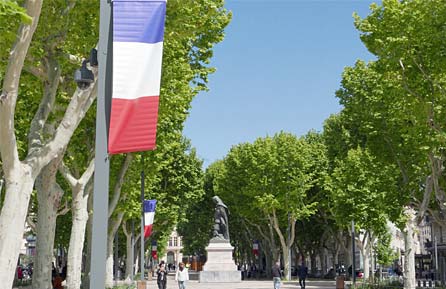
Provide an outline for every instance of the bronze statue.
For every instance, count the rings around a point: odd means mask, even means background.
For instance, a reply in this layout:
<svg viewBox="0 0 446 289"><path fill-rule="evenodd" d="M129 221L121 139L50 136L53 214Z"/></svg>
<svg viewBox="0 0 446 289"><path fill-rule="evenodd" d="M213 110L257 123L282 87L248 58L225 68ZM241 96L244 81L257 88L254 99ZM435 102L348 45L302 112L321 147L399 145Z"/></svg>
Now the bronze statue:
<svg viewBox="0 0 446 289"><path fill-rule="evenodd" d="M214 216L214 223L213 238L216 239L220 239L229 241L228 215L229 212L227 207L218 196L214 196L212 199L216 204Z"/></svg>

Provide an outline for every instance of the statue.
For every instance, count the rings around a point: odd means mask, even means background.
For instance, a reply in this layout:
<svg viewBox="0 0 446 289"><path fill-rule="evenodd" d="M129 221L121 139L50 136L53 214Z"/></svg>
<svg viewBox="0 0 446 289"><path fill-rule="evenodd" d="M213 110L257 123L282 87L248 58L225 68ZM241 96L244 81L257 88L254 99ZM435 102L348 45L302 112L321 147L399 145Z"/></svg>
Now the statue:
<svg viewBox="0 0 446 289"><path fill-rule="evenodd" d="M213 239L221 239L229 241L228 215L229 212L227 207L218 196L214 196L212 199L216 204L214 216L214 222Z"/></svg>

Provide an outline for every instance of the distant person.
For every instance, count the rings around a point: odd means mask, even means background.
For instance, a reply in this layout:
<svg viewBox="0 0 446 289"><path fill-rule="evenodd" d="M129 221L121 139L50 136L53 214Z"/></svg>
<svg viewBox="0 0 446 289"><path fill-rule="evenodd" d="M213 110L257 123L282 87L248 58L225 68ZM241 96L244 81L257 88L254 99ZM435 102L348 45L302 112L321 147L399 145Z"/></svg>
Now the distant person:
<svg viewBox="0 0 446 289"><path fill-rule="evenodd" d="M274 289L280 289L281 283L281 279L282 275L280 266L280 262L278 260L272 268L272 272L273 280Z"/></svg>
<svg viewBox="0 0 446 289"><path fill-rule="evenodd" d="M58 273L56 268L54 262L52 262L52 283L53 283L55 278L57 274Z"/></svg>
<svg viewBox="0 0 446 289"><path fill-rule="evenodd" d="M396 273L398 277L402 277L403 273L402 269L400 265L396 265L398 266L395 268L395 273Z"/></svg>
<svg viewBox="0 0 446 289"><path fill-rule="evenodd" d="M19 266L21 265L17 266L17 277L20 282L23 278L23 270L21 266Z"/></svg>
<svg viewBox="0 0 446 289"><path fill-rule="evenodd" d="M190 280L189 279L188 270L185 266L183 262L181 262L180 261L178 270L176 271L175 280L176 281L178 282L179 289L186 289L186 281Z"/></svg>
<svg viewBox="0 0 446 289"><path fill-rule="evenodd" d="M62 267L61 278L64 280L66 280L67 272L67 264L66 264Z"/></svg>
<svg viewBox="0 0 446 289"><path fill-rule="evenodd" d="M161 263L158 270L157 271L157 280L158 288L161 289L166 289L167 277L167 272L165 269L165 264L163 263Z"/></svg>
<svg viewBox="0 0 446 289"><path fill-rule="evenodd" d="M60 275L61 274L57 273L56 276L53 281L53 289L64 289L63 285L62 287L62 282L64 281Z"/></svg>
<svg viewBox="0 0 446 289"><path fill-rule="evenodd" d="M298 270L299 284L301 288L301 289L305 289L305 281L308 274L308 269L302 261L302 265L301 265Z"/></svg>

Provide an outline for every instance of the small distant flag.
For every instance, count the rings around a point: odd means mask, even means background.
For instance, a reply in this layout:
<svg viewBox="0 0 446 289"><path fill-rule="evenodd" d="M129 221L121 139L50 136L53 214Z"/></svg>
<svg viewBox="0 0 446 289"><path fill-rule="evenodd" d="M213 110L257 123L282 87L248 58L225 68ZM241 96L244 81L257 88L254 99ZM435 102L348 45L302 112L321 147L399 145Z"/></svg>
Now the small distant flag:
<svg viewBox="0 0 446 289"><path fill-rule="evenodd" d="M161 74L166 6L166 0L113 0L113 83L108 144L108 153L113 154L151 150L155 149Z"/></svg>
<svg viewBox="0 0 446 289"><path fill-rule="evenodd" d="M144 200L144 206L143 204L144 212L144 238L148 238L151 235L152 231L152 227L154 219L155 212L156 206L156 200Z"/></svg>
<svg viewBox="0 0 446 289"><path fill-rule="evenodd" d="M152 250L151 252L152 258L156 260L157 258L158 260L157 253L157 241L152 241Z"/></svg>
<svg viewBox="0 0 446 289"><path fill-rule="evenodd" d="M256 256L260 255L259 254L259 244L257 240L256 239L253 243L253 254Z"/></svg>

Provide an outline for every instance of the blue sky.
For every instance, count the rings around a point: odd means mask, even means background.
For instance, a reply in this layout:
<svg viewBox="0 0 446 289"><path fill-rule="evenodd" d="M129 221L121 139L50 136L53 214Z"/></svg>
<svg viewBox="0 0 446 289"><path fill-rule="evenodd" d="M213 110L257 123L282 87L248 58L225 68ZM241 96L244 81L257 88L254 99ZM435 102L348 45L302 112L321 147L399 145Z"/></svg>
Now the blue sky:
<svg viewBox="0 0 446 289"><path fill-rule="evenodd" d="M369 60L373 59L359 39L359 34L353 24L352 13L356 12L363 17L369 13L369 5L374 1L364 0L227 0L225 7L233 13L232 21L226 30L226 38L215 47L214 56L211 64L218 69L210 78L209 86L210 91L199 94L193 101L189 117L186 122L184 132L185 136L191 139L193 145L206 166L218 159L222 159L233 145L243 142L252 142L257 138L283 131L291 132L299 136L313 129L321 132L325 119L331 114L339 112L341 108L335 96L335 92L340 86L341 75L344 67L353 65L357 59Z"/></svg>

